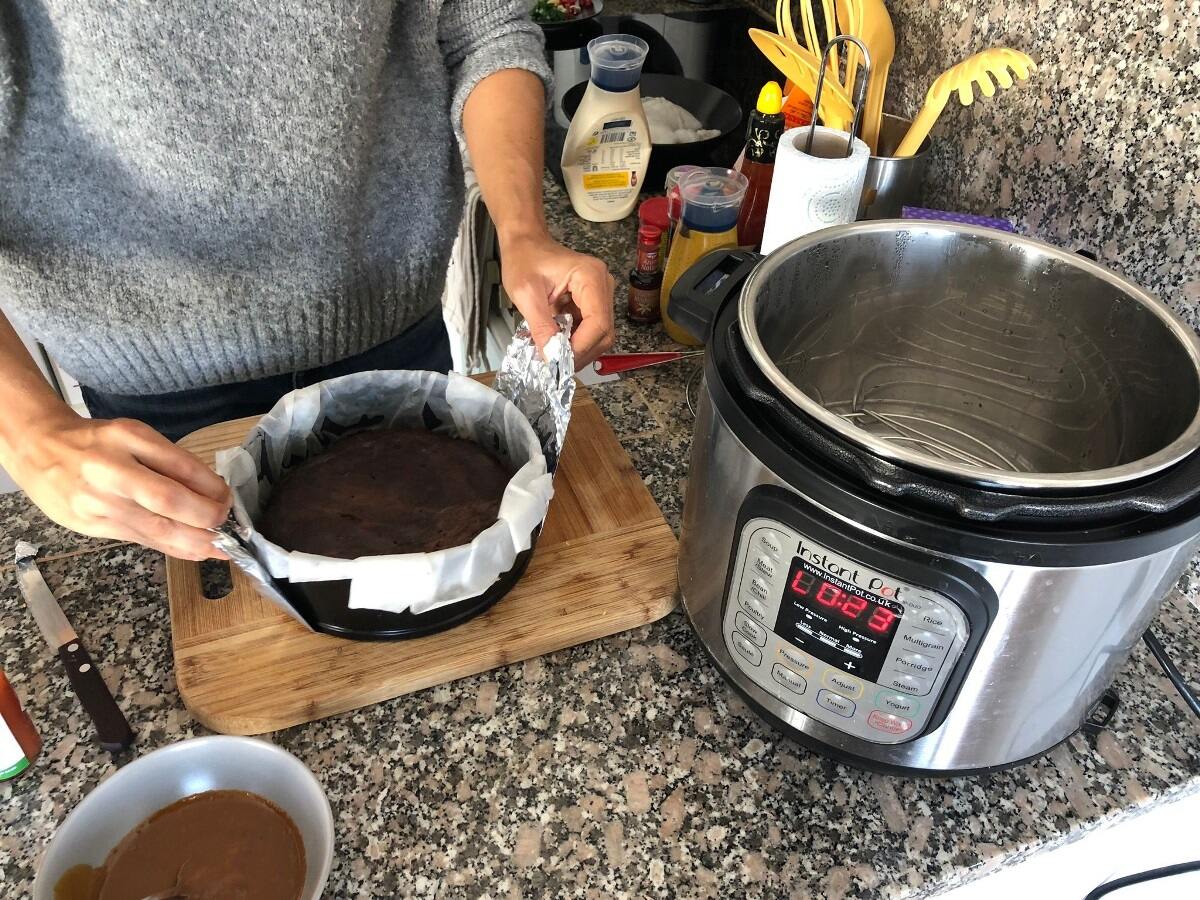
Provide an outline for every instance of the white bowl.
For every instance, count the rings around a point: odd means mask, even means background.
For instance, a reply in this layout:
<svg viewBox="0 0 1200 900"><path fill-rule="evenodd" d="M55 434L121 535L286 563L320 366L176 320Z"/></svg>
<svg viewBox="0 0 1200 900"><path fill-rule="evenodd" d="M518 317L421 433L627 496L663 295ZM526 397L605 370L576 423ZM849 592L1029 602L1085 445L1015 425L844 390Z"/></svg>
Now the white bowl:
<svg viewBox="0 0 1200 900"><path fill-rule="evenodd" d="M33 900L53 900L54 886L65 871L78 864L101 865L110 851L126 834L153 813L182 798L203 791L221 789L244 790L260 795L278 806L292 819L303 839L307 868L302 900L319 900L331 868L333 851L333 820L330 806L319 782L303 763L289 753L265 741L245 737L211 736L186 740L154 751L128 764L94 789L63 821L44 856L34 883Z"/></svg>

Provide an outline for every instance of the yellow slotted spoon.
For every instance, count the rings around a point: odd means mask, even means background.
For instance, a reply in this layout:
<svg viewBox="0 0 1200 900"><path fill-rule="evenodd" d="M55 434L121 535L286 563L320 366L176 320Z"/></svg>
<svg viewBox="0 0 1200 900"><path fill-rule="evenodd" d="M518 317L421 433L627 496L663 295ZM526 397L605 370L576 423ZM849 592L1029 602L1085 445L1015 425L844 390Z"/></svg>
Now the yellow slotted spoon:
<svg viewBox="0 0 1200 900"><path fill-rule="evenodd" d="M810 97L814 96L821 63L819 59L804 48L782 36L762 29L752 28L748 33L754 43L769 61L797 87ZM836 130L847 131L854 119L854 106L849 96L836 79L827 79L823 87L820 108L816 113L826 125Z"/></svg>
<svg viewBox="0 0 1200 900"><path fill-rule="evenodd" d="M954 92L957 92L962 106L971 105L975 99L974 90L976 85L985 98L995 96L997 84L1003 90L1013 86L1014 82L1009 70L1020 80L1025 80L1036 68L1034 61L1027 54L1008 48L990 48L971 56L942 73L932 84L927 93L925 102L894 155L898 157L912 156L927 137Z"/></svg>

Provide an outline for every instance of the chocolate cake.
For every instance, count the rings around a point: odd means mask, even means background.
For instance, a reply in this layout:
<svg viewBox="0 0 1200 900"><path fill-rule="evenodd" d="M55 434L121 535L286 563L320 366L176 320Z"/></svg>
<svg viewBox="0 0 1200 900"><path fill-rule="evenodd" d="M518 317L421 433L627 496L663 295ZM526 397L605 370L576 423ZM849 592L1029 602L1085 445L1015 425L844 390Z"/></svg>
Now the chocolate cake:
<svg viewBox="0 0 1200 900"><path fill-rule="evenodd" d="M387 429L355 433L290 470L275 487L256 527L269 540L287 550L340 558L436 551L468 543L494 523L510 475L497 459L473 442L421 430Z"/></svg>

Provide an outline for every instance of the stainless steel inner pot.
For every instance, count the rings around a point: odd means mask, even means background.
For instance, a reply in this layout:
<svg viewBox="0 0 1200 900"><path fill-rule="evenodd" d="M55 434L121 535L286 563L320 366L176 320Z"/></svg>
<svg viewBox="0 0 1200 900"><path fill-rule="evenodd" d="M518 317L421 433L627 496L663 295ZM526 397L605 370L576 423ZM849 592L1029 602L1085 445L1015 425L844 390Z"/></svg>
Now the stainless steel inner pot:
<svg viewBox="0 0 1200 900"><path fill-rule="evenodd" d="M1085 258L1030 239L990 229L911 220L854 223L817 232L780 247L758 266L743 288L739 311L741 331L756 365L792 403L846 439L884 458L979 484L1026 490L1083 489L1132 481L1177 463L1200 444L1200 341L1193 330L1142 289Z"/></svg>

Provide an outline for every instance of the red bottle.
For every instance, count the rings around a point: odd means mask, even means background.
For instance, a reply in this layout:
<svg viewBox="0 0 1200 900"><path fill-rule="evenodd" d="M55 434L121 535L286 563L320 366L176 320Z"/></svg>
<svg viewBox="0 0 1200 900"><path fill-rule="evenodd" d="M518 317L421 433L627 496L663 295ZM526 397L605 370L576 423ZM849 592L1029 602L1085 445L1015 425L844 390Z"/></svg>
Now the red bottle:
<svg viewBox="0 0 1200 900"><path fill-rule="evenodd" d="M14 778L27 770L41 750L42 742L31 719L24 711L19 699L2 671L0 671L0 781Z"/></svg>
<svg viewBox="0 0 1200 900"><path fill-rule="evenodd" d="M761 89L755 110L750 116L745 149L739 168L749 183L741 208L737 225L737 239L740 246L758 248L762 240L779 139L784 129L784 117L782 113L782 92L777 82L769 82Z"/></svg>
<svg viewBox="0 0 1200 900"><path fill-rule="evenodd" d="M661 261L662 230L656 226L647 224L639 228L636 263L630 274L627 314L632 321L643 324L650 324L660 320L660 300L662 280Z"/></svg>

